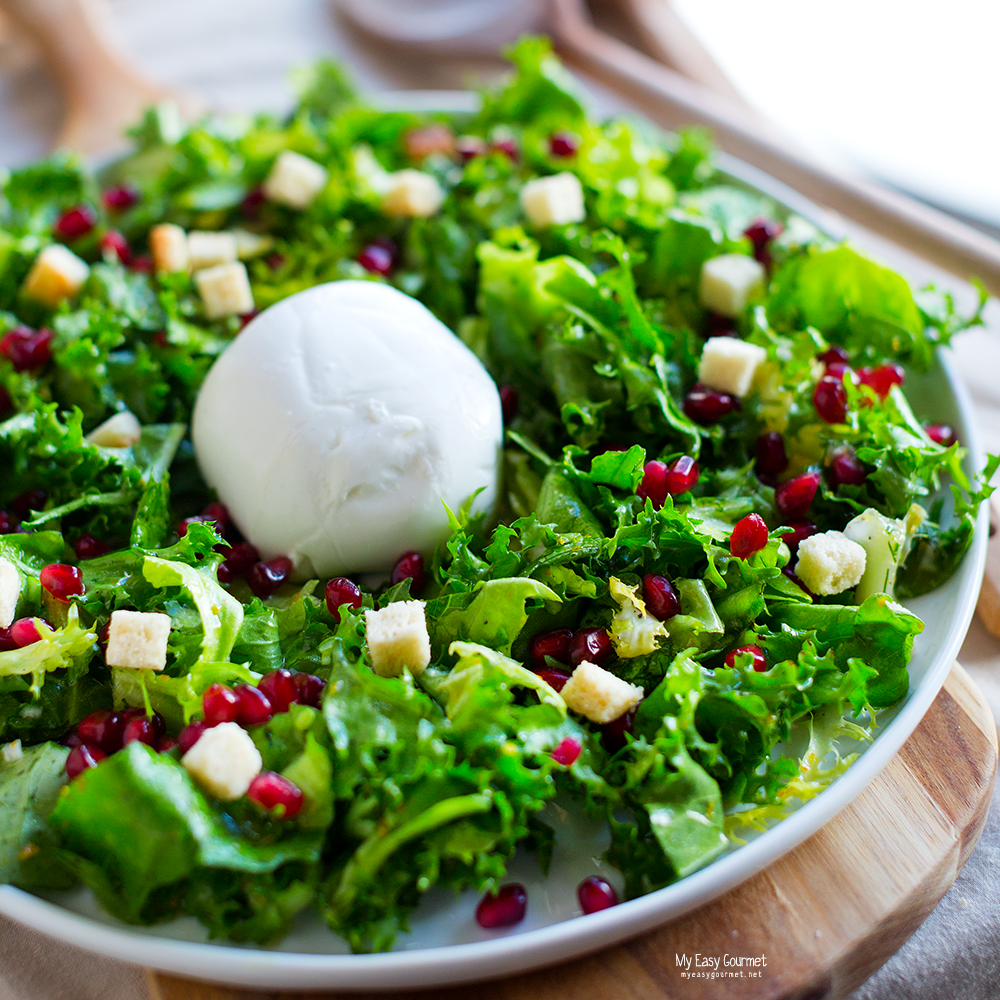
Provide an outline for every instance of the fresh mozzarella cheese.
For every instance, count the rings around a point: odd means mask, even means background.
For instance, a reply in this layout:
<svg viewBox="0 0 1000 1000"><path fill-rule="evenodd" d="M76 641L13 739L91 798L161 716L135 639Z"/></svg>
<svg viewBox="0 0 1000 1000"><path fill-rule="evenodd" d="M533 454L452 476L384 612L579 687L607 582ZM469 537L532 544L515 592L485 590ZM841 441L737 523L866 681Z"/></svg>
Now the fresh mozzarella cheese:
<svg viewBox="0 0 1000 1000"><path fill-rule="evenodd" d="M586 215L582 186L578 178L572 173L565 172L554 175L537 178L526 183L521 189L519 197L523 209L531 224L538 227L561 225L583 221Z"/></svg>
<svg viewBox="0 0 1000 1000"><path fill-rule="evenodd" d="M454 511L478 489L474 511L493 507L503 431L497 387L473 353L420 303L387 285L369 281L343 281L317 286L286 298L251 321L211 369L197 399L193 420L193 442L202 474L227 506L236 524L266 559L283 554L292 559L298 579L387 570L403 552L431 550L450 531L444 504Z"/></svg>
<svg viewBox="0 0 1000 1000"><path fill-rule="evenodd" d="M21 591L21 576L15 565L8 559L0 558L0 627L6 628L10 626L14 619L17 605Z"/></svg>
<svg viewBox="0 0 1000 1000"><path fill-rule="evenodd" d="M135 415L128 411L122 411L107 419L87 435L88 441L99 446L109 448L125 448L130 447L140 439L142 431L141 425Z"/></svg>
<svg viewBox="0 0 1000 1000"><path fill-rule="evenodd" d="M319 163L297 152L285 150L277 157L263 186L265 196L270 200L294 209L304 210L311 204L326 185L329 177L328 171Z"/></svg>
<svg viewBox="0 0 1000 1000"><path fill-rule="evenodd" d="M201 231L190 231L187 236L187 242L189 265L193 272L209 267L237 260L237 240L232 232Z"/></svg>
<svg viewBox="0 0 1000 1000"><path fill-rule="evenodd" d="M181 759L181 763L199 785L216 799L228 802L237 800L246 794L253 780L263 768L261 755L249 734L235 722L225 722L204 731L195 743Z"/></svg>
<svg viewBox="0 0 1000 1000"><path fill-rule="evenodd" d="M186 232L179 226L169 223L162 223L152 227L149 234L149 247L156 271L169 273L187 271L189 264L188 240Z"/></svg>
<svg viewBox="0 0 1000 1000"><path fill-rule="evenodd" d="M50 244L39 253L24 281L23 292L25 296L50 308L55 308L63 301L75 296L89 276L89 265L62 244Z"/></svg>
<svg viewBox="0 0 1000 1000"><path fill-rule="evenodd" d="M387 215L406 217L427 217L435 214L443 203L445 195L437 181L432 175L422 171L408 168L388 175L384 181L383 210Z"/></svg>
<svg viewBox="0 0 1000 1000"><path fill-rule="evenodd" d="M699 291L701 304L705 307L730 318L739 317L750 302L763 296L765 289L766 272L763 266L753 258L742 254L725 254L708 259L702 266Z"/></svg>
<svg viewBox="0 0 1000 1000"><path fill-rule="evenodd" d="M821 596L833 595L858 585L864 574L866 563L866 550L862 545L838 531L828 531L805 538L799 544L797 561L794 572L806 587L814 593Z"/></svg>
<svg viewBox="0 0 1000 1000"><path fill-rule="evenodd" d="M613 721L638 704L644 696L643 689L624 680L586 659L578 665L560 692L562 697L569 709L596 723L603 724Z"/></svg>
<svg viewBox="0 0 1000 1000"><path fill-rule="evenodd" d="M108 666L136 669L162 670L165 666L171 619L167 613L149 613L126 610L115 610L111 616L105 660Z"/></svg>
<svg viewBox="0 0 1000 1000"><path fill-rule="evenodd" d="M197 271L194 275L194 282L203 301L207 315L211 320L228 316L250 314L254 308L254 302L248 274L245 265L240 262L232 261Z"/></svg>
<svg viewBox="0 0 1000 1000"><path fill-rule="evenodd" d="M423 671L430 662L430 643L423 601L396 601L381 609L365 611L367 639L373 671L381 676L392 677L401 675L405 667L415 674Z"/></svg>
<svg viewBox="0 0 1000 1000"><path fill-rule="evenodd" d="M699 381L710 388L742 398L749 392L759 367L766 359L766 349L733 337L713 337L706 341L701 356L698 375Z"/></svg>

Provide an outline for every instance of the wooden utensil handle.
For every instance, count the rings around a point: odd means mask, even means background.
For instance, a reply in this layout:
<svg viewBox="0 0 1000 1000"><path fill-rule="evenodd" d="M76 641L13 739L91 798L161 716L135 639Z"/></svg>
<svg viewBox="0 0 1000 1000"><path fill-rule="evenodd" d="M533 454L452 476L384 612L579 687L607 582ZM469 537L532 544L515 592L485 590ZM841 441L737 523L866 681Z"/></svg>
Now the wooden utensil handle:
<svg viewBox="0 0 1000 1000"><path fill-rule="evenodd" d="M581 0L549 0L554 42L560 54L573 65L622 94L656 122L669 128L695 123L712 128L718 144L724 150L767 172L807 197L830 208L918 254L963 279L978 278L993 295L1000 295L1000 242L932 208L907 197L823 164L771 126L750 118L742 107L686 78L594 27L584 12Z"/></svg>

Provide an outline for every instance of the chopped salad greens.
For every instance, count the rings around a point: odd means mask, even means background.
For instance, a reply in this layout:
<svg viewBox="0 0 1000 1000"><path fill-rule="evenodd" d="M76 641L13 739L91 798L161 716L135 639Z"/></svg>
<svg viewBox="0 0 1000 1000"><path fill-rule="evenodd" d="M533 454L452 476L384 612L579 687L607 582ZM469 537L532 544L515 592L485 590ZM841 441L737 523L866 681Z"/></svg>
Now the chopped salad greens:
<svg viewBox="0 0 1000 1000"><path fill-rule="evenodd" d="M611 828L608 855L631 898L681 879L826 786L851 760L835 758L835 736L868 737L877 711L907 694L909 653L923 623L897 602L940 586L963 559L996 460L971 480L950 429L922 424L906 400L904 374L928 369L936 349L969 324L946 297L923 291L715 170L703 133L662 136L630 121L594 122L544 39L526 39L512 51L517 72L472 115L375 111L326 63L312 69L290 116L208 120L181 131L163 108L151 110L133 134L135 152L96 175L68 152L6 174L0 207L0 641L0 880L38 892L85 883L114 917L144 925L191 913L216 937L263 943L279 940L299 912L311 907L357 951L389 949L428 888L496 890L519 847L548 863L556 834L543 808L570 799ZM452 510L450 535L437 551L409 555L393 581L374 588L343 580L294 584L260 561L200 478L187 430L200 382L248 317L217 313L187 269L168 270L144 253L151 229L166 222L186 231L235 233L257 311L319 283L354 277L388 282L424 303L476 353L501 388L506 427L502 498L493 520ZM364 612L419 597L431 649L428 668L385 677L373 672ZM222 722L241 725L260 766L247 794L217 795L185 757ZM122 666L108 626L113 612L170 616L161 670ZM581 220L544 225L520 194L535 177L572 174L585 197ZM289 149L321 167L319 192L299 208L266 193L276 156ZM760 280L723 313L706 308L705 263L728 255ZM430 176L444 199L430 211L386 212L386 180L406 169ZM55 294L37 276L38 260L55 244L87 264L81 280ZM732 354L753 362L750 389L734 394L704 356ZM797 732L807 734L801 754L783 749ZM74 269L50 254L60 281Z"/></svg>

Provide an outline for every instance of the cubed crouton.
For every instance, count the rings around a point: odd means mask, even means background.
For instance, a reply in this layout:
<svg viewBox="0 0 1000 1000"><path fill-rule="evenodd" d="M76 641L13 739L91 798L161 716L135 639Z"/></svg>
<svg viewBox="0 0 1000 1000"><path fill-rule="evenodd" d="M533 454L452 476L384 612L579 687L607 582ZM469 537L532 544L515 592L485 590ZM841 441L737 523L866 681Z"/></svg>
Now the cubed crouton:
<svg viewBox="0 0 1000 1000"><path fill-rule="evenodd" d="M262 769L261 755L249 734L235 722L225 722L204 731L194 744L181 759L182 765L200 786L214 798L227 802L235 801L245 795L254 779Z"/></svg>
<svg viewBox="0 0 1000 1000"><path fill-rule="evenodd" d="M583 190L579 179L573 173L563 172L558 174L534 179L526 183L521 189L519 197L523 209L530 223L538 228L584 221L586 215Z"/></svg>
<svg viewBox="0 0 1000 1000"><path fill-rule="evenodd" d="M167 222L152 227L149 234L149 247L156 271L169 273L187 271L189 264L188 238L184 230L178 226Z"/></svg>
<svg viewBox="0 0 1000 1000"><path fill-rule="evenodd" d="M399 676L405 667L415 674L424 670L430 661L430 644L423 601L398 601L378 610L365 610L368 646L374 672L385 677Z"/></svg>
<svg viewBox="0 0 1000 1000"><path fill-rule="evenodd" d="M700 359L698 375L699 382L712 389L742 398L749 392L759 367L766 359L767 353L764 348L733 337L713 337L706 341Z"/></svg>
<svg viewBox="0 0 1000 1000"><path fill-rule="evenodd" d="M271 201L292 208L301 210L306 208L311 204L326 185L329 177L328 172L322 165L313 160L294 151L286 150L278 155L263 186L265 196Z"/></svg>
<svg viewBox="0 0 1000 1000"><path fill-rule="evenodd" d="M200 231L192 231L187 234L188 263L191 270L195 271L237 260L237 240L231 232Z"/></svg>
<svg viewBox="0 0 1000 1000"><path fill-rule="evenodd" d="M89 266L65 246L58 244L50 244L39 253L24 281L23 292L25 296L50 308L55 308L63 301L76 295L89 276Z"/></svg>
<svg viewBox="0 0 1000 1000"><path fill-rule="evenodd" d="M857 586L861 580L866 566L866 550L862 545L838 531L828 531L805 538L800 542L794 572L806 587L815 594L822 596L832 595Z"/></svg>
<svg viewBox="0 0 1000 1000"><path fill-rule="evenodd" d="M738 318L750 303L762 297L765 290L766 272L763 266L753 258L742 254L725 254L708 259L702 266L699 293L701 303L704 307L731 318Z"/></svg>
<svg viewBox="0 0 1000 1000"><path fill-rule="evenodd" d="M211 320L234 315L245 315L254 311L254 303L252 291L246 267L243 263L235 261L200 270L194 274L194 281L205 307L206 314Z"/></svg>
<svg viewBox="0 0 1000 1000"><path fill-rule="evenodd" d="M171 620L169 615L162 613L150 613L116 609L111 616L105 660L108 666L161 671L165 667Z"/></svg>
<svg viewBox="0 0 1000 1000"><path fill-rule="evenodd" d="M428 173L413 169L404 169L388 175L383 198L383 210L387 215L402 217L425 217L433 215L438 211L443 203L445 195L436 179Z"/></svg>
<svg viewBox="0 0 1000 1000"><path fill-rule="evenodd" d="M560 693L569 708L596 723L603 724L613 721L640 703L644 695L643 689L620 678L592 662L584 660L575 669Z"/></svg>

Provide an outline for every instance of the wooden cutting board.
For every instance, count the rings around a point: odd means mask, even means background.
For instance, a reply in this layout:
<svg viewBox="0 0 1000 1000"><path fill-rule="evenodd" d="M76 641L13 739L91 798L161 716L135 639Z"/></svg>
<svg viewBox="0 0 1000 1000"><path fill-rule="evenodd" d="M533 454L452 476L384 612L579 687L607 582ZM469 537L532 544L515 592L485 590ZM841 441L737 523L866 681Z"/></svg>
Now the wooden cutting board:
<svg viewBox="0 0 1000 1000"><path fill-rule="evenodd" d="M846 996L880 967L920 925L952 883L974 847L986 821L997 765L997 732L989 705L963 668L956 664L931 708L908 742L853 804L804 843L737 888L688 915L636 939L569 963L489 984L489 1000L696 1000L835 1000ZM197 983L149 972L150 1000L276 1000L293 994L253 992ZM696 957L763 956L766 963L741 979L685 978L679 961ZM483 985L432 990L434 1000L483 1000ZM386 1000L394 994L294 994L305 997L334 996Z"/></svg>

